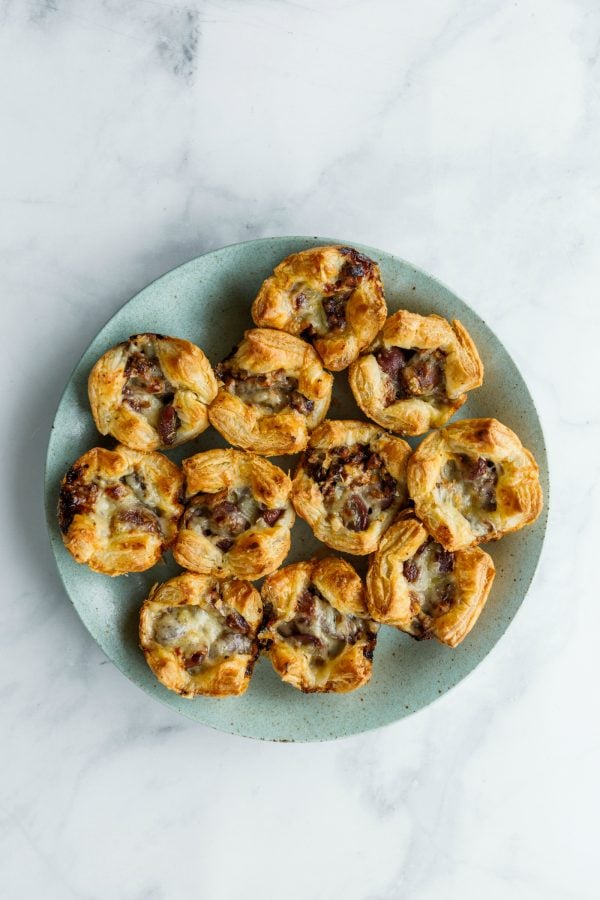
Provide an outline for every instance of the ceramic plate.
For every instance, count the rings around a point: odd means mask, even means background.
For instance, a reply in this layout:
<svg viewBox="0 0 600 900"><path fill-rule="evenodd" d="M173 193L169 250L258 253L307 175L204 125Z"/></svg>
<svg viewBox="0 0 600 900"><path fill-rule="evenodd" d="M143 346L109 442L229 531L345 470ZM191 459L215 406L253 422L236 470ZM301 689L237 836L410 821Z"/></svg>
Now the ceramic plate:
<svg viewBox="0 0 600 900"><path fill-rule="evenodd" d="M201 346L215 365L252 325L249 307L263 280L283 257L304 248L342 241L325 238L283 237L246 242L214 251L184 264L148 286L121 308L91 342L73 373L60 400L48 448L45 489L48 524L57 564L65 589L90 634L125 675L152 696L186 716L217 729L260 739L306 741L324 740L363 732L398 720L420 709L460 682L495 646L523 601L538 562L545 530L546 511L534 526L485 547L493 556L497 572L490 598L474 630L455 651L433 640L419 643L387 626L380 630L371 683L354 693L343 695L305 695L278 680L267 659L259 659L248 692L242 698L186 700L166 690L154 679L137 644L138 611L153 582L165 580L179 571L171 558L145 573L112 578L96 574L75 563L62 544L55 514L60 477L77 457L95 445L112 446L97 433L89 409L86 389L88 374L95 360L113 345L138 332L157 332L185 338ZM480 318L453 293L430 276L397 257L369 247L354 245L380 263L390 313L402 308L460 319L474 338L485 365L485 385L472 393L457 417L495 416L514 429L539 462L547 509L548 487L547 461L540 422L525 383L504 347ZM364 418L354 403L345 372L337 374L330 418ZM319 547L305 523L298 519L292 534L292 550L286 562L307 558ZM225 443L212 428L198 439L168 454L176 460ZM292 456L273 460L289 470L295 464ZM358 570L364 572L364 559L353 558Z"/></svg>

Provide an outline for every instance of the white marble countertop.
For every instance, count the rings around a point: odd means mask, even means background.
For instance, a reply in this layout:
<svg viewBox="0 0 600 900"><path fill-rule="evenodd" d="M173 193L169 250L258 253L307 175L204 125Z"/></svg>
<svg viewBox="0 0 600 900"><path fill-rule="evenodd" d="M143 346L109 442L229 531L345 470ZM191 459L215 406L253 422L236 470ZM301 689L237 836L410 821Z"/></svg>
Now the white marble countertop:
<svg viewBox="0 0 600 900"><path fill-rule="evenodd" d="M153 0L0 0L0 248L3 321L2 537L4 563L1 650L0 894L8 900L169 900L173 898L285 898L526 900L598 897L597 840L599 717L595 687L600 428L597 383L599 325L599 101L600 11L595 0L368 2L197 0L186 4ZM112 312L156 275L209 249L251 237L278 234L329 234L390 250L433 273L475 307L505 343L530 385L547 434L553 489L550 525L540 569L521 613L476 673L432 707L386 730L320 746L263 744L206 730L155 703L110 665L80 623L59 582L43 525L41 482L48 433L59 393L83 347Z"/></svg>

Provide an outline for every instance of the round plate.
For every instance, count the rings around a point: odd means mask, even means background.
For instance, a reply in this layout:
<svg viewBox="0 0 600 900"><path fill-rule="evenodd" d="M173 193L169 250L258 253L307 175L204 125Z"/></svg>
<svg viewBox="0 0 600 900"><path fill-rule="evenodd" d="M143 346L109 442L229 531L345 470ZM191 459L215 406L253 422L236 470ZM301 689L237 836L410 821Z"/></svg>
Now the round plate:
<svg viewBox="0 0 600 900"><path fill-rule="evenodd" d="M73 461L95 445L112 446L95 429L87 398L87 377L93 364L107 349L137 332L157 332L185 338L201 346L214 364L225 357L251 323L250 306L263 280L286 255L310 247L343 242L326 238L280 237L242 243L214 251L180 266L146 287L113 316L87 348L68 383L59 404L48 448L45 489L48 525L58 568L67 592L87 629L109 658L137 685L181 714L223 731L260 739L305 741L324 740L358 733L399 720L428 704L462 680L490 652L516 613L532 580L543 542L547 513L533 526L486 547L494 558L497 574L487 605L473 631L455 651L433 640L419 643L390 627L380 628L371 682L357 692L343 695L305 695L279 680L267 659L260 658L247 693L241 698L185 700L161 687L147 666L138 645L138 611L152 584L178 573L172 558L144 573L112 578L96 574L74 561L63 546L55 515L60 479ZM539 462L545 499L548 495L547 461L541 426L529 392L511 357L483 321L462 301L432 277L396 257L373 248L353 245L379 262L390 313L402 308L460 319L474 339L485 365L484 387L472 392L457 417L497 417L516 432ZM344 371L336 375L330 418L364 418L354 403ZM298 519L292 534L292 549L287 562L308 558L320 547L303 521ZM195 440L168 454L176 460L225 443L212 428ZM287 469L293 468L295 459L287 457L274 460ZM363 574L366 559L355 557L351 560Z"/></svg>

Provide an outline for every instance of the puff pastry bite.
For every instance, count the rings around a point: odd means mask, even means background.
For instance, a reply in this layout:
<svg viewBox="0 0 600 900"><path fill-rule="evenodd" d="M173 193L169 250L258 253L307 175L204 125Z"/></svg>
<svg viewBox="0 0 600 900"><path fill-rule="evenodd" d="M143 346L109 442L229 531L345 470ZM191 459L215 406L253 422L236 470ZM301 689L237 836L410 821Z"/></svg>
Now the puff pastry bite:
<svg viewBox="0 0 600 900"><path fill-rule="evenodd" d="M203 695L222 697L243 694L247 689L258 653L257 631L262 619L262 605L259 592L246 581L234 579L224 580L205 575L185 573L153 588L141 608L139 630L140 644L148 664L160 682L169 689L187 698Z"/></svg>
<svg viewBox="0 0 600 900"><path fill-rule="evenodd" d="M356 555L365 555L375 550L383 533L400 509L407 504L406 465L411 449L405 441L384 432L378 427L364 422L327 420L313 433L307 450L300 461L293 481L292 498L297 513L309 523L316 537L330 547Z"/></svg>
<svg viewBox="0 0 600 900"><path fill-rule="evenodd" d="M474 626L487 599L496 573L492 558L478 547L453 552L446 550L429 535L424 527L412 513L406 513L388 529L370 563L366 582L369 613L374 620L394 626L420 640L433 637L452 647L457 646Z"/></svg>
<svg viewBox="0 0 600 900"><path fill-rule="evenodd" d="M228 449L206 451L183 461L187 504L173 553L176 560L182 567L196 572L256 579L272 572L280 565L290 549L290 532L295 516L290 498L291 481L281 469L259 456L243 451Z"/></svg>
<svg viewBox="0 0 600 900"><path fill-rule="evenodd" d="M456 550L498 538L535 521L541 512L543 501L536 461L512 430L492 418L463 420L431 434L421 442L409 461L407 474L409 492L415 504L416 512L434 538L448 550Z"/></svg>
<svg viewBox="0 0 600 900"><path fill-rule="evenodd" d="M272 276L264 282L251 310L256 325L280 329L311 341L328 369L339 371L347 367L373 339L385 321L387 311L379 269L375 262L352 248L340 246L328 246L309 249L289 256L276 267Z"/></svg>
<svg viewBox="0 0 600 900"><path fill-rule="evenodd" d="M158 452L144 453L118 445L112 450L94 448L78 459L69 470L61 483L58 507L58 517L64 543L77 562L86 564L94 571L109 575L143 571L154 565L175 539L179 519L183 510L182 499L183 475L175 464Z"/></svg>
<svg viewBox="0 0 600 900"><path fill-rule="evenodd" d="M140 450L169 449L192 439L208 427L207 406L217 395L217 382L209 362L202 350L186 340L147 333L133 336L108 351L96 362L89 376L88 393L95 424L102 435L110 434L126 446Z"/></svg>
<svg viewBox="0 0 600 900"><path fill-rule="evenodd" d="M481 386L483 378L483 367L476 348L466 329L456 320L449 322L436 315L423 316L402 310L388 318L380 333L366 353L353 363L349 372L349 382L356 401L366 415L388 430L407 435L419 435L434 427L442 426L467 399L466 391Z"/></svg>
<svg viewBox="0 0 600 900"><path fill-rule="evenodd" d="M371 676L373 655L376 642L377 625L369 619L364 588L360 578L349 563L336 557L293 564L268 577L263 586L264 623L259 639L274 668L283 680L304 692L348 692L366 683Z"/></svg>
<svg viewBox="0 0 600 900"><path fill-rule="evenodd" d="M267 456L295 453L305 448L310 431L325 417L330 401L334 378L324 370L317 354L311 346L296 337L270 329L250 329L229 357L217 365L216 371L220 381L219 391L209 410L210 423L232 444Z"/></svg>

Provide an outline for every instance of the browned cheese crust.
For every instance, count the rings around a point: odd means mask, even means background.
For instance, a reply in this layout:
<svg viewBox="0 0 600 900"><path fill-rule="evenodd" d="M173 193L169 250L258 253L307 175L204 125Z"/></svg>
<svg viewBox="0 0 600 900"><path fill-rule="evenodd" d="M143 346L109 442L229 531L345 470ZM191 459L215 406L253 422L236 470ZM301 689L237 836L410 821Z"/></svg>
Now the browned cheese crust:
<svg viewBox="0 0 600 900"><path fill-rule="evenodd" d="M416 512L432 536L448 550L456 550L499 538L535 521L542 510L543 502L538 467L532 455L510 429L494 419L472 419L460 421L430 435L422 441L409 460L407 473L409 493L415 504Z"/></svg>
<svg viewBox="0 0 600 900"><path fill-rule="evenodd" d="M265 618L259 639L275 670L283 680L304 692L348 692L366 683L371 677L377 627L369 618L364 587L359 577L350 564L338 557L295 563L266 578L262 591Z"/></svg>
<svg viewBox="0 0 600 900"><path fill-rule="evenodd" d="M433 637L452 647L456 647L472 629L484 606L493 582L495 570L492 558L479 547L452 552L446 550L429 535L424 527L412 513L405 513L388 529L370 563L366 581L369 612L373 620L393 626L420 640Z"/></svg>
<svg viewBox="0 0 600 900"><path fill-rule="evenodd" d="M309 344L286 333L269 329L251 329L245 333L244 338L231 355L215 368L220 381L218 394L209 409L210 422L231 444L267 456L295 453L305 448L310 433L325 417L331 398L333 377L324 370L318 355Z"/></svg>
<svg viewBox="0 0 600 900"><path fill-rule="evenodd" d="M389 435L376 426L364 422L327 420L313 433L308 447L299 464L293 481L292 498L297 513L308 522L317 538L334 549L358 555L368 554L376 550L382 535L400 509L407 505L406 464L412 448L400 438Z"/></svg>
<svg viewBox="0 0 600 900"><path fill-rule="evenodd" d="M387 312L379 268L375 262L352 248L340 246L326 246L306 250L287 257L275 269L273 275L264 282L252 308L253 320L257 325L280 329L294 335L300 335L313 343L325 366L333 371L344 370L372 340L384 323Z"/></svg>
<svg viewBox="0 0 600 900"><path fill-rule="evenodd" d="M221 697L240 695L247 689L258 653L257 631L262 618L262 605L259 592L248 582L235 579L225 580L206 575L185 573L153 588L141 608L139 630L140 644L148 664L163 686L187 698L203 695Z"/></svg>
<svg viewBox="0 0 600 900"><path fill-rule="evenodd" d="M209 362L201 349L186 340L154 334L137 334L109 350L96 362L89 376L88 393L95 424L102 435L110 434L126 446L140 450L170 449L194 438L208 427L208 405L217 395L217 382Z"/></svg>
<svg viewBox="0 0 600 900"><path fill-rule="evenodd" d="M118 445L113 451L95 447L78 459L63 478L59 493L58 517L64 543L77 562L86 564L95 571L109 575L143 571L154 565L174 541L182 510L183 475L175 464L158 452L143 453Z"/></svg>
<svg viewBox="0 0 600 900"><path fill-rule="evenodd" d="M295 516L290 498L291 480L281 469L263 458L245 451L226 449L201 453L182 461L186 482L186 507L173 553L176 560L184 568L201 573L257 579L272 572L282 563L290 548L290 532Z"/></svg>
<svg viewBox="0 0 600 900"><path fill-rule="evenodd" d="M406 435L419 435L434 427L441 427L467 400L466 391L481 386L483 378L483 367L476 348L465 328L456 320L449 322L436 315L423 316L402 310L389 317L372 345L349 368L349 382L356 401L365 414L382 426L394 432Z"/></svg>

